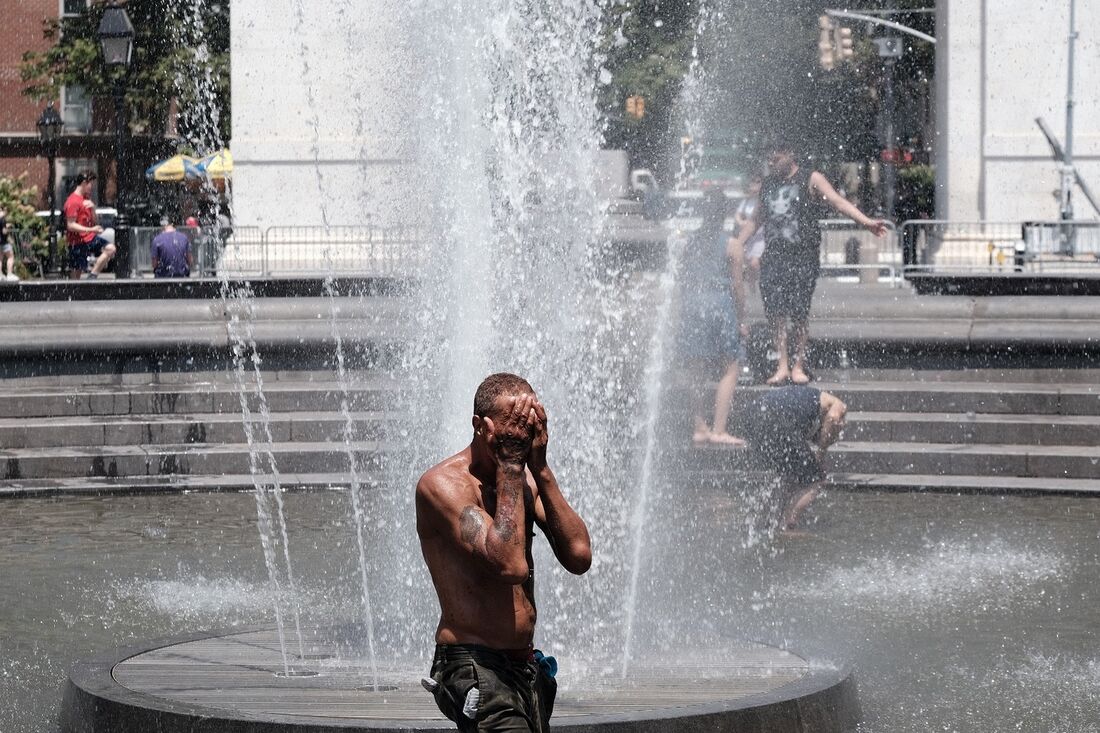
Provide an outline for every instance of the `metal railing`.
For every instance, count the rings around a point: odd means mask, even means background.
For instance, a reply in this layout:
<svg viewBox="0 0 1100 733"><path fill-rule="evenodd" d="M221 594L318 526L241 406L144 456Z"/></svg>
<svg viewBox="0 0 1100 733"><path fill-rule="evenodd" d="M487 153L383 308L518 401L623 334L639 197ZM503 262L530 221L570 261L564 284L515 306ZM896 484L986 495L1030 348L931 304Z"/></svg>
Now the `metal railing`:
<svg viewBox="0 0 1100 733"><path fill-rule="evenodd" d="M192 276L215 276L220 275L260 277L313 276L329 274L395 276L415 274L422 264L423 248L415 230L406 227L350 226L313 227L285 226L262 229L255 227L237 227L221 229L178 228L191 239L194 262ZM147 277L152 275L151 243L162 230L158 227L138 227L131 231L131 265L133 277Z"/></svg>
<svg viewBox="0 0 1100 733"><path fill-rule="evenodd" d="M878 238L849 219L820 220L822 276L843 280L851 277L862 282L881 282L884 278L896 286L902 274L921 272L1039 272L1062 273L1096 271L1100 261L1100 221L954 222L935 220L909 220L898 229L891 224L886 237ZM180 228L192 240L194 263L191 276L271 277L326 274L400 277L414 276L423 271L428 252L420 229L358 225L321 227L281 226L195 229ZM161 228L140 226L131 230L131 276L152 276L150 244ZM19 232L14 232L13 241L22 243Z"/></svg>
<svg viewBox="0 0 1100 733"><path fill-rule="evenodd" d="M269 276L347 274L388 276L414 274L419 268L423 249L414 229L406 227L384 227L368 225L352 226L293 226L269 227L264 234L265 270Z"/></svg>
<svg viewBox="0 0 1100 733"><path fill-rule="evenodd" d="M881 238L849 219L824 219L819 221L821 237L820 258L823 276L836 278L857 277L860 282L879 282L884 277L894 286L900 284L900 270L902 262L898 231L893 223L887 222L887 234Z"/></svg>
<svg viewBox="0 0 1100 733"><path fill-rule="evenodd" d="M1100 263L1100 221L956 222L937 220L911 220L903 223L901 238L904 273L985 273L1038 272L1065 273L1095 271Z"/></svg>
<svg viewBox="0 0 1100 733"><path fill-rule="evenodd" d="M25 269L33 274L43 277L45 263L34 250L35 232L29 229L10 229L8 233L8 240L12 247L16 261L21 262Z"/></svg>
<svg viewBox="0 0 1100 733"><path fill-rule="evenodd" d="M192 276L212 276L216 274L219 255L224 246L224 239L217 230L205 231L201 228L180 227L176 228L190 240L193 259ZM130 230L130 242L131 246L130 261L132 276L139 277L153 274L152 257L152 240L164 230L160 227L135 227Z"/></svg>

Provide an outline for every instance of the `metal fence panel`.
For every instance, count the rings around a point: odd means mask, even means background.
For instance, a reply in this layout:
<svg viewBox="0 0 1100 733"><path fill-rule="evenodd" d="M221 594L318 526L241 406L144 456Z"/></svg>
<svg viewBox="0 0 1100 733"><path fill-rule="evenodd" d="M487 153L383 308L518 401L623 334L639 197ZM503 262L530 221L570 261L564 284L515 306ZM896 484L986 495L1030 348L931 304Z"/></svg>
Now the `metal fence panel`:
<svg viewBox="0 0 1100 733"><path fill-rule="evenodd" d="M205 256L214 263L208 272L212 275L237 277L239 276L262 277L268 274L266 249L263 232L259 227L243 227L235 226L227 229L214 230L212 239L205 244L209 253Z"/></svg>
<svg viewBox="0 0 1100 733"><path fill-rule="evenodd" d="M35 233L29 229L11 229L9 233L9 241L12 245L14 255L24 266L28 271L35 273L42 278L44 274L44 267L33 248ZM63 265L63 269L67 272L67 266ZM59 253L59 257L65 253Z"/></svg>
<svg viewBox="0 0 1100 733"><path fill-rule="evenodd" d="M906 272L991 272L1094 271L1100 259L1100 223L1085 221L1064 222L1052 221L1019 222L911 220L902 225L902 241L904 268Z"/></svg>
<svg viewBox="0 0 1100 733"><path fill-rule="evenodd" d="M820 256L823 276L832 277L841 277L858 275L861 281L877 281L882 277L887 277L892 283L896 281L901 263L901 254L897 229L894 224L888 222L886 235L881 238L849 219L825 219L819 221L821 236Z"/></svg>
<svg viewBox="0 0 1100 733"><path fill-rule="evenodd" d="M383 227L371 225L351 226L284 226L267 228L265 235L268 274L274 276L289 274L390 275L411 273L418 267L422 249L416 230L408 227Z"/></svg>

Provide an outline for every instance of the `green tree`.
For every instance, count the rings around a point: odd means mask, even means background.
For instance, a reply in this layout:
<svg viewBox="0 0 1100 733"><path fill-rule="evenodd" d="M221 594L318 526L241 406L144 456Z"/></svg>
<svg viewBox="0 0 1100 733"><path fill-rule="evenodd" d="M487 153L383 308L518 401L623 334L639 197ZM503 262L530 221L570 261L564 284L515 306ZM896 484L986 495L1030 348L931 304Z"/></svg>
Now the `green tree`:
<svg viewBox="0 0 1100 733"><path fill-rule="evenodd" d="M39 198L37 187L27 185L26 181L28 174L24 173L17 177L0 176L0 210L4 211L6 221L13 243L16 237L30 237L35 254L43 262L47 255L46 224L44 220L36 215L35 203ZM26 277L29 273L23 271L22 276Z"/></svg>
<svg viewBox="0 0 1100 733"><path fill-rule="evenodd" d="M44 21L43 34L53 44L45 51L24 53L21 74L26 85L23 93L39 100L55 98L63 85L81 85L95 98L109 97L120 74L127 73L125 85L131 130L156 136L165 134L172 99L179 103L179 133L184 140L209 149L228 141L230 132L229 55L229 0L199 3L152 0L129 0L125 6L136 32L132 64L128 72L107 68L102 62L96 32L105 6L92 4L82 15Z"/></svg>
<svg viewBox="0 0 1100 733"><path fill-rule="evenodd" d="M670 129L680 91L690 65L698 0L670 0L663 2L648 0L621 0L610 7L606 16L601 52L604 57L604 66L611 75L611 82L601 87L599 101L605 124L605 142L608 147L627 149L635 165L658 169L673 141L678 139L680 131ZM632 96L644 98L645 112L640 118L626 113L626 99Z"/></svg>

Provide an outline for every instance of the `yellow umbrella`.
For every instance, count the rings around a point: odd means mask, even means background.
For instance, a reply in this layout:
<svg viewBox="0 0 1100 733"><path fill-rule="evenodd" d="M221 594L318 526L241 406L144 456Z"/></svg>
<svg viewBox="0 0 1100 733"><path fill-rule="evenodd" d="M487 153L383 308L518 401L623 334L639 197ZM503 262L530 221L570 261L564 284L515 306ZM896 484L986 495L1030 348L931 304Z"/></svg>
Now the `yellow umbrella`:
<svg viewBox="0 0 1100 733"><path fill-rule="evenodd" d="M205 175L212 179L225 179L231 177L233 168L233 161L231 153L227 148L205 157L198 164L198 169L201 175Z"/></svg>
<svg viewBox="0 0 1100 733"><path fill-rule="evenodd" d="M188 155L178 154L167 159L154 164L146 169L146 178L151 181L166 182L176 182L193 177L198 173L197 160Z"/></svg>

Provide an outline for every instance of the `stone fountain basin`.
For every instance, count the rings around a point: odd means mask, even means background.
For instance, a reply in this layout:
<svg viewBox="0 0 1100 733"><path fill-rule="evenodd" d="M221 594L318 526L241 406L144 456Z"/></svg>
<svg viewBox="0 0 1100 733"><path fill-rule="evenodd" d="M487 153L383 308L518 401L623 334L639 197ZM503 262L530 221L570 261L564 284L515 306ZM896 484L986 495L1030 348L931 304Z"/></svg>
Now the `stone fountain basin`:
<svg viewBox="0 0 1100 733"><path fill-rule="evenodd" d="M322 629L303 629L304 655L299 660L295 641L288 676L274 627L193 634L113 651L74 665L65 689L61 715L62 730L68 733L109 731L319 733L323 731L390 731L453 730L455 725L441 716L418 681L425 670L379 662L376 679L365 660L339 661L337 648ZM588 675L580 685L561 678L552 729L572 733L619 732L740 731L790 733L852 731L860 717L855 681L849 669L814 666L793 652L754 642L731 642L713 663L662 661L660 668L646 667L625 677Z"/></svg>

